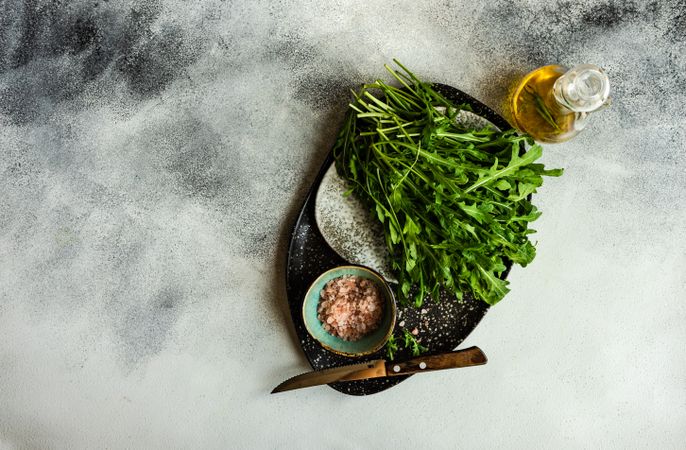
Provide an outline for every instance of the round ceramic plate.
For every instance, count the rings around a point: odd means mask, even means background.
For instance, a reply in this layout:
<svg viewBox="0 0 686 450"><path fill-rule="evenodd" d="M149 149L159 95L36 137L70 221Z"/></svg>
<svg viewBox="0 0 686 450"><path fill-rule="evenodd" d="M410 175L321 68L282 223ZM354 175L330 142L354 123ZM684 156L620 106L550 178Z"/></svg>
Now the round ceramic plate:
<svg viewBox="0 0 686 450"><path fill-rule="evenodd" d="M351 263L366 266L380 273L387 281L397 282L392 272L390 258L385 241L383 228L376 217L365 204L354 195L344 195L349 188L348 183L337 174L335 164L331 164L322 179L317 192L315 203L315 217L316 223L323 237L329 246L340 256ZM468 128L480 128L491 127L495 129L500 129L485 118L468 111L460 111L456 118L457 123Z"/></svg>

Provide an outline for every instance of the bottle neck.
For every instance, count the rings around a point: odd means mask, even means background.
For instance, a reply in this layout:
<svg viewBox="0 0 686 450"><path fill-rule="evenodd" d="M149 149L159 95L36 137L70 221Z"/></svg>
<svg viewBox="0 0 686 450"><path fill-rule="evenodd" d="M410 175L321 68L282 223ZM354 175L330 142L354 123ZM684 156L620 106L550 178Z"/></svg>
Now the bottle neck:
<svg viewBox="0 0 686 450"><path fill-rule="evenodd" d="M582 64L570 69L566 73L556 80L553 86L553 94L556 100L564 107L572 111L580 113L587 113L595 111L609 105L609 80L606 74L598 66L587 64Z"/></svg>

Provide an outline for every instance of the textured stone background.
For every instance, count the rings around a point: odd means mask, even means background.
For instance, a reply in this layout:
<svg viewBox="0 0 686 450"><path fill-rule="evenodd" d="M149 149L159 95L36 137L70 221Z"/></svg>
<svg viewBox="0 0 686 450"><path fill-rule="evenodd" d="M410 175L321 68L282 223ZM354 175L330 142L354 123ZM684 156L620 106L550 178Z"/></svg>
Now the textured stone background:
<svg viewBox="0 0 686 450"><path fill-rule="evenodd" d="M573 2L523 1L321 2L289 1L2 1L0 10L0 448L240 447L437 448L680 448L686 439L686 157L686 3L682 0L641 3L600 0ZM594 117L590 129L570 143L546 147L545 163L566 167L565 177L550 180L535 199L545 213L537 224L539 256L532 266L511 272L512 293L489 314L465 344L481 346L491 359L486 367L416 377L384 393L360 400L321 387L271 397L268 393L279 381L308 368L294 338L284 299L283 263L288 229L319 164L332 144L351 86L386 75L382 66L396 56L423 78L457 86L498 110L511 80L544 63L596 63L606 68L613 84L614 106Z"/></svg>

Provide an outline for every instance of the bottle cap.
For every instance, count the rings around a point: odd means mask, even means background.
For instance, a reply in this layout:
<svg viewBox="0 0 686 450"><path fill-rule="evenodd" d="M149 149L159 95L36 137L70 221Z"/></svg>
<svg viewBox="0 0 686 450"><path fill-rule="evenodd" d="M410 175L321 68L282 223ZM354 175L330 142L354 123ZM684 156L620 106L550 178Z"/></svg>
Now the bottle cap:
<svg viewBox="0 0 686 450"><path fill-rule="evenodd" d="M609 99L610 84L607 76L602 69L597 66L589 64L582 64L574 67L557 79L553 87L553 92L557 100L563 105L573 111L580 112L589 112L594 111L605 105Z"/></svg>

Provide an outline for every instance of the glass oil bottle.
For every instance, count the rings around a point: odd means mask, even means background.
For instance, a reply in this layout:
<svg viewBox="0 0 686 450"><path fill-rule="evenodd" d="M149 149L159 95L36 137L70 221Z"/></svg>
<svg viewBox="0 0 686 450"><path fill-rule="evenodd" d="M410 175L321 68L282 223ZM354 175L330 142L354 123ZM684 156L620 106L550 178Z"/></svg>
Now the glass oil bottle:
<svg viewBox="0 0 686 450"><path fill-rule="evenodd" d="M609 91L610 87L608 78L602 69L594 65L583 64L576 66L570 70L558 65L543 66L526 75L517 86L511 99L510 111L515 127L531 136L537 141L545 143L564 142L579 133L586 125L589 114L610 105Z"/></svg>

